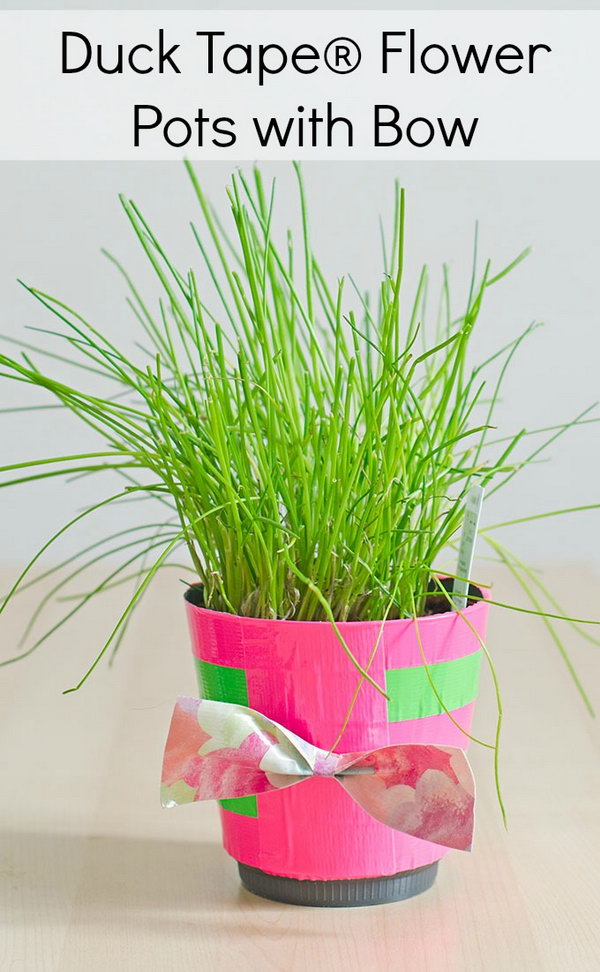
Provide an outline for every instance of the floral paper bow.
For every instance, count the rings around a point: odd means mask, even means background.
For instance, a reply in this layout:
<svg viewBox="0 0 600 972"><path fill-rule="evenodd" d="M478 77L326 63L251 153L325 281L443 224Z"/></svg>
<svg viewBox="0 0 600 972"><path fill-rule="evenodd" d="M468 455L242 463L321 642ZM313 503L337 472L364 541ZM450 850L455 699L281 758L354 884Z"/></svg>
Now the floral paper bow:
<svg viewBox="0 0 600 972"><path fill-rule="evenodd" d="M333 778L373 818L401 832L451 848L469 851L473 835L474 779L465 754L461 749L425 744L396 744L365 752L346 754L329 753L312 745L262 714L242 705L180 697L174 709L163 760L161 796L162 806L169 807L202 800L235 798L277 790L313 777Z"/></svg>

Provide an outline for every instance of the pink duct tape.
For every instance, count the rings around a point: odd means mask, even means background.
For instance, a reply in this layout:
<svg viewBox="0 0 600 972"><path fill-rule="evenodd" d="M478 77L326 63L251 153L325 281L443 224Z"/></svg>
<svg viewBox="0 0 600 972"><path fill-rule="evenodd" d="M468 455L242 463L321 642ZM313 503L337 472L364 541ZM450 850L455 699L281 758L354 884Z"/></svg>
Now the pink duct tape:
<svg viewBox="0 0 600 972"><path fill-rule="evenodd" d="M297 622L246 618L205 609L185 600L194 654L200 665L220 666L243 677L246 696L225 699L243 703L273 719L321 749L334 747L360 677L345 654L329 622ZM444 856L447 851L438 845L393 830L373 819L332 780L311 778L298 787L257 795L255 817L221 808L224 847L239 862L274 874L308 880L334 880L386 876L430 864ZM337 750L361 751L397 743L425 742L466 749L468 740L444 713L390 721L388 701L365 682ZM459 661L481 652L478 637L484 639L489 605L484 600L463 611L468 623L454 611L420 619L418 629L427 665ZM384 688L391 670L423 668L423 660L414 620L395 620L385 622L376 655L368 672ZM347 622L338 624L344 639L362 666L367 666L381 627L380 622ZM466 704L449 707L454 719L469 733L473 714L473 698Z"/></svg>

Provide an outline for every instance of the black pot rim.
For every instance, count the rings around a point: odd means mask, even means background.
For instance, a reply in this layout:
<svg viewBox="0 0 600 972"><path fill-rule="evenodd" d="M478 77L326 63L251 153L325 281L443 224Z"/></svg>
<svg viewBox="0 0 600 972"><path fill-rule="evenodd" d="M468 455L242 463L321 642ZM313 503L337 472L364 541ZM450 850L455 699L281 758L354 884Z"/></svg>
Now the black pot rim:
<svg viewBox="0 0 600 972"><path fill-rule="evenodd" d="M275 618L258 618L235 614L206 607L201 603L202 597L202 584L199 582L188 587L183 594L183 598L187 603L201 611L223 617L242 620L246 623L255 623L263 625L267 622L271 624L331 625L330 621L298 620ZM471 584L469 588L469 598L476 597L480 599L468 605L461 613L469 617L478 610L487 609L489 598L486 590ZM455 616L456 612L448 610L440 613L424 615L417 618L420 625L427 624L442 618ZM359 620L355 621L337 621L336 625L343 629L347 626L354 628L363 625L367 626L380 625L382 620ZM405 625L413 622L413 618L397 618L385 621L385 625Z"/></svg>
<svg viewBox="0 0 600 972"><path fill-rule="evenodd" d="M303 880L270 874L259 869L237 862L242 885L253 894L277 902L308 907L363 907L402 901L429 890L435 881L439 861L397 874L371 878L322 881Z"/></svg>

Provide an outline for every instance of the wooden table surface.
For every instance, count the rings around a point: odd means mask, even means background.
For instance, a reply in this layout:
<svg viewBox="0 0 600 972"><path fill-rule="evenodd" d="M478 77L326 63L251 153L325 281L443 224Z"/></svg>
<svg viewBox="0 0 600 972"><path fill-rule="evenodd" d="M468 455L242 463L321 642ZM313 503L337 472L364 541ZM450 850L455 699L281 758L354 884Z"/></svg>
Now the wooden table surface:
<svg viewBox="0 0 600 972"><path fill-rule="evenodd" d="M217 809L209 803L166 812L158 804L158 780L165 733L176 695L196 692L176 571L160 579L135 620L113 668L102 667L81 692L62 696L87 667L122 602L118 590L106 594L27 661L0 670L1 716L0 969L12 972L116 972L120 970L329 970L515 971L600 969L600 800L597 723L586 714L547 631L537 619L494 609L488 640L500 674L505 706L502 775L510 832L503 831L495 801L488 753L472 746L471 755L478 781L478 816L473 854L450 853L432 890L407 902L371 908L332 911L296 908L264 901L240 889L235 865L220 848ZM574 614L598 616L598 580L582 569L548 571L548 578ZM600 706L600 648L580 641L563 625L567 642L596 703ZM0 620L2 656L11 654L33 600L26 592ZM488 678L484 678L475 728L486 739L492 735L494 705ZM500 573L494 587L497 601L520 598L509 579ZM15 574L6 570L0 574L3 589Z"/></svg>

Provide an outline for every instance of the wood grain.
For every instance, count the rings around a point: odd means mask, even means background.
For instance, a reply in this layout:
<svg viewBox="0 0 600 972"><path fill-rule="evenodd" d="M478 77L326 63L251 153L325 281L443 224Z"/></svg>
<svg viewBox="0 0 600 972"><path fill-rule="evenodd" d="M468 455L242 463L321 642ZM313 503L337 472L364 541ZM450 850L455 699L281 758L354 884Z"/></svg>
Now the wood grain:
<svg viewBox="0 0 600 972"><path fill-rule="evenodd" d="M59 693L76 682L108 631L122 595L112 591L90 607L87 614L22 663L0 670L1 715L0 762L2 781L0 872L1 894L0 968L16 972L101 972L108 970L328 970L404 970L429 972L600 969L599 857L600 797L597 726L581 705L550 637L538 620L495 609L488 640L501 677L505 707L502 765L503 786L509 814L509 833L503 831L495 802L490 759L480 748L470 750L478 781L478 817L475 849L471 855L451 854L442 865L435 888L417 899L380 908L332 911L293 908L264 901L241 891L234 863L221 851L215 806L191 806L172 813L159 809L157 791L162 748L174 697L196 691L178 582L161 579L139 614L113 667L102 666L84 690L64 697ZM598 608L598 581L583 569L547 572L571 611L589 616ZM568 644L598 705L600 648L581 642L565 627ZM33 600L26 593L0 621L2 656L10 656ZM484 739L492 737L494 704L488 677L484 679L475 728ZM500 574L497 599L519 598L508 578ZM14 573L0 573L3 589Z"/></svg>

